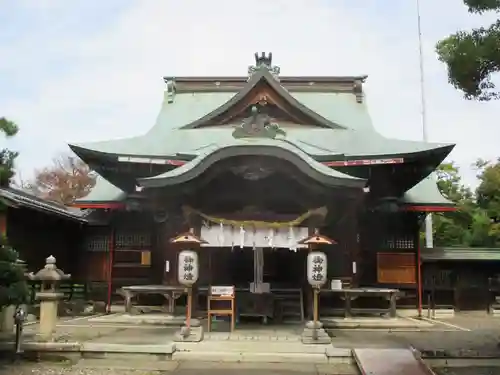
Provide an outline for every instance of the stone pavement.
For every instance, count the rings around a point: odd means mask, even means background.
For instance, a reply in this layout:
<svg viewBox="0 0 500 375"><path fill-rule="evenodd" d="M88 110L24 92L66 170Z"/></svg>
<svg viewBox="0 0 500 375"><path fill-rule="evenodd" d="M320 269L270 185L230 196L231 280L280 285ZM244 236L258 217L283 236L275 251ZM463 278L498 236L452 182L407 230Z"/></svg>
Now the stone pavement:
<svg viewBox="0 0 500 375"><path fill-rule="evenodd" d="M484 313L459 313L453 318L433 324L434 329L422 331L418 330L399 331L395 329L365 330L361 329L329 330L334 347L342 348L365 347L407 347L411 345L420 350L457 350L461 349L499 355L500 351L497 346L500 339L500 317L494 317L488 316ZM85 342L154 345L163 344L171 342L177 328L173 326L141 325L95 323L88 318L77 318L72 320L61 321L56 332L57 341L68 342L74 341ZM204 343L231 341L246 341L255 342L255 346L262 346L262 342L279 341L292 343L299 341L299 336L302 330L301 325L263 326L237 329L234 333L220 332L226 328L220 323L218 327L219 332L206 333ZM28 337L36 331L36 323L25 327L25 332Z"/></svg>
<svg viewBox="0 0 500 375"><path fill-rule="evenodd" d="M231 375L235 374L242 375L358 375L357 369L353 366L345 364L326 365L322 364L257 364L235 363L205 363L201 362L189 363L166 362L164 367L160 369L152 367L146 363L136 362L133 369L123 365L123 361L117 362L108 361L107 366L87 360L82 360L77 365L57 364L39 364L27 363L12 365L7 365L0 367L0 375L84 375L200 375Z"/></svg>

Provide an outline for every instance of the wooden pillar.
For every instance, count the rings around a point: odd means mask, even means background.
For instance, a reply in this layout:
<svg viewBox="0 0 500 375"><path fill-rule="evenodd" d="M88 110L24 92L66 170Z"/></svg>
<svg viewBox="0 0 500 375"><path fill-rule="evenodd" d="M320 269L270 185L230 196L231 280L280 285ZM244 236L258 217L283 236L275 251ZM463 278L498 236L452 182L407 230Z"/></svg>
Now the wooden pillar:
<svg viewBox="0 0 500 375"><path fill-rule="evenodd" d="M6 209L5 207L3 212L0 212L0 236L6 236L7 234L7 207Z"/></svg>
<svg viewBox="0 0 500 375"><path fill-rule="evenodd" d="M111 313L111 305L113 289L113 268L114 260L115 238L115 231L114 227L110 227L110 232L108 246L107 271L107 281L108 285L107 290L107 298L106 311L108 314Z"/></svg>

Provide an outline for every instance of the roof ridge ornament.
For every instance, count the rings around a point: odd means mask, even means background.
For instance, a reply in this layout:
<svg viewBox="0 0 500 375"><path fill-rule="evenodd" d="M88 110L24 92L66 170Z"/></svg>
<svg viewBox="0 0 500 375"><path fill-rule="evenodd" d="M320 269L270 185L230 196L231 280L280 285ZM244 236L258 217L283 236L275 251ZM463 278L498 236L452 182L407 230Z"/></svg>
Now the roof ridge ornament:
<svg viewBox="0 0 500 375"><path fill-rule="evenodd" d="M264 138L275 139L279 135L286 137L286 132L280 128L278 124L273 122L271 117L267 114L259 112L258 106L254 105L251 109L251 115L243 120L240 126L236 127L232 134L234 138Z"/></svg>
<svg viewBox="0 0 500 375"><path fill-rule="evenodd" d="M267 56L265 52L261 52L260 57L258 52L254 53L255 59L255 65L248 67L249 80L253 74L262 69L268 70L275 79L279 82L280 66L272 66L272 52L268 52Z"/></svg>
<svg viewBox="0 0 500 375"><path fill-rule="evenodd" d="M166 90L165 90L167 97L167 102L169 103L173 103L176 92L176 87L175 78L165 79L166 86Z"/></svg>

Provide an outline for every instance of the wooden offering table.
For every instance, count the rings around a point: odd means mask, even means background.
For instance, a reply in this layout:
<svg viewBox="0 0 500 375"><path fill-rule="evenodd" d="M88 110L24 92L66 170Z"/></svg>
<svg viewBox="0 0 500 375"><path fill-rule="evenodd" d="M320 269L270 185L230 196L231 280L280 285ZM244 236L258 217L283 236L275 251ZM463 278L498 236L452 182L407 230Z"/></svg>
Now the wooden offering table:
<svg viewBox="0 0 500 375"><path fill-rule="evenodd" d="M125 311L130 314L132 311L132 299L139 295L162 295L167 301L166 312L172 314L175 312L175 302L180 296L186 292L186 288L182 286L154 285L137 285L135 286L126 286L121 288L116 292L125 299Z"/></svg>
<svg viewBox="0 0 500 375"><path fill-rule="evenodd" d="M396 318L396 301L401 292L397 289L375 288L365 288L361 287L359 288L326 289L321 289L321 294L332 293L340 294L342 299L345 301L344 310L345 317L351 317L355 311L363 311L367 309L353 309L351 305L351 301L359 297L382 297L389 301L389 308L379 311L383 313L388 313L391 318Z"/></svg>

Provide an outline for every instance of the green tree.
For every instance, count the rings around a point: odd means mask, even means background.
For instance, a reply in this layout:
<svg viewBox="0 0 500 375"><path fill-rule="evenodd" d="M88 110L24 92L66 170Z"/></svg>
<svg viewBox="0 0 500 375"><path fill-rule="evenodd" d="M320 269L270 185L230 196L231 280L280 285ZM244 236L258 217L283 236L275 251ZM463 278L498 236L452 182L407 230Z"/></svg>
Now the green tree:
<svg viewBox="0 0 500 375"><path fill-rule="evenodd" d="M490 162L479 159L475 164L479 185L473 193L468 187L463 185L458 167L452 163L443 163L437 170L439 189L444 196L455 203L458 211L436 214L434 222L434 233L436 246L496 247L500 247L500 159L494 162Z"/></svg>
<svg viewBox="0 0 500 375"><path fill-rule="evenodd" d="M485 245L490 246L500 247L500 159L498 159L494 162L488 162L481 160L477 160L476 165L478 172L479 185L476 190L476 200L478 208L484 212L483 220L485 229L487 227L488 229L485 241Z"/></svg>
<svg viewBox="0 0 500 375"><path fill-rule="evenodd" d="M443 196L456 204L457 208L456 212L439 213L434 215L433 226L435 246L459 246L468 245L471 236L470 229L473 223L476 206L474 200L472 191L463 185L461 177L459 173L459 168L453 163L442 163L436 171L438 178L437 184Z"/></svg>
<svg viewBox="0 0 500 375"><path fill-rule="evenodd" d="M14 174L14 162L19 153L12 151L7 148L0 149L0 187L9 186L11 179ZM18 131L18 127L14 122L10 121L3 117L0 117L0 133L3 133L5 137L12 137L16 135Z"/></svg>
<svg viewBox="0 0 500 375"><path fill-rule="evenodd" d="M499 99L500 95L491 79L492 74L500 71L500 20L487 27L482 27L466 31L459 31L438 42L436 48L439 60L446 64L448 71L448 80L454 87L463 92L466 99L486 100ZM500 0L463 0L470 13L500 12Z"/></svg>
<svg viewBox="0 0 500 375"><path fill-rule="evenodd" d="M4 235L0 233L0 308L10 305L17 305L25 302L28 295L28 289L24 274L24 270L17 264L18 260L18 253L8 244L7 239ZM4 147L0 152L0 187L8 187L14 174L14 161L18 154ZM18 128L15 123L2 117L0 120L0 132L7 137L11 137L18 133ZM5 211L5 207L0 203L0 211Z"/></svg>

